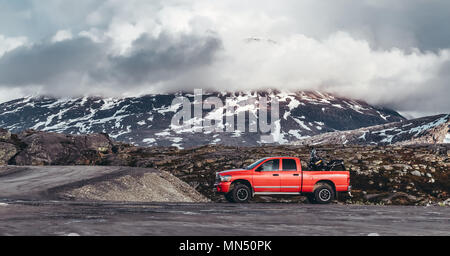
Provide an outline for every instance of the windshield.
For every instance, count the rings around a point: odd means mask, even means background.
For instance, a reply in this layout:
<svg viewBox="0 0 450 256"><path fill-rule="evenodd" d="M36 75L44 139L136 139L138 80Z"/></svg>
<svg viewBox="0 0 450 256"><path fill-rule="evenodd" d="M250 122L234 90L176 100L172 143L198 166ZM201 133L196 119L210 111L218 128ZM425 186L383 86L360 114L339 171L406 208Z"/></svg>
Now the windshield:
<svg viewBox="0 0 450 256"><path fill-rule="evenodd" d="M246 167L244 168L248 170L255 168L253 167L255 167L259 164L266 159L268 158L263 158Z"/></svg>

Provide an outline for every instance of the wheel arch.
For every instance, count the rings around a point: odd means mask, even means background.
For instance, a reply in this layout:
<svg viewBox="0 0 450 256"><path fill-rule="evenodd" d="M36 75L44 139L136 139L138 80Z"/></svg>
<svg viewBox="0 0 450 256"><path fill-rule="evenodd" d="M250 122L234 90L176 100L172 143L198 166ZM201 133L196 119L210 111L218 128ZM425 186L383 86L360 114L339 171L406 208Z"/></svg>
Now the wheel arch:
<svg viewBox="0 0 450 256"><path fill-rule="evenodd" d="M252 193L254 192L253 189L253 187L250 181L245 179L237 179L232 182L230 188L230 192L233 189L236 184L243 184L247 186L248 186Z"/></svg>
<svg viewBox="0 0 450 256"><path fill-rule="evenodd" d="M329 184L332 188L335 194L336 194L336 187L333 181L329 180L321 180L317 181L314 185L313 192L314 192L316 188L319 184L324 183Z"/></svg>

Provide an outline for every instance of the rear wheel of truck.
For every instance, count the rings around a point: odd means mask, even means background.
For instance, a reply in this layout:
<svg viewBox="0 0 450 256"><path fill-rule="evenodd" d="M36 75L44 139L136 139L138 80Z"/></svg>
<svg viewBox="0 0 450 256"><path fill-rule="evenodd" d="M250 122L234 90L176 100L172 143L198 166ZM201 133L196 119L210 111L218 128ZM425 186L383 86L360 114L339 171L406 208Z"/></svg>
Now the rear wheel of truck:
<svg viewBox="0 0 450 256"><path fill-rule="evenodd" d="M322 204L326 204L331 202L335 197L335 193L333 189L329 184L325 183L321 183L317 184L315 189L314 192L314 201L317 203Z"/></svg>
<svg viewBox="0 0 450 256"><path fill-rule="evenodd" d="M234 202L239 203L247 203L251 198L251 191L249 187L243 184L236 184L233 189L231 193L232 198Z"/></svg>

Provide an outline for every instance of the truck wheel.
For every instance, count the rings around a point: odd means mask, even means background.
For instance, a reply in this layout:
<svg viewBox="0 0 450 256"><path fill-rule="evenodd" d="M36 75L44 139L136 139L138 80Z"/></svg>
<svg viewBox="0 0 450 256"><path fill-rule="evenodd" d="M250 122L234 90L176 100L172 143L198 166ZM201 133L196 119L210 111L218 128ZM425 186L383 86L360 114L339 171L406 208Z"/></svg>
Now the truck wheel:
<svg viewBox="0 0 450 256"><path fill-rule="evenodd" d="M224 196L227 201L231 203L234 203L232 192L228 192L230 193L226 193Z"/></svg>
<svg viewBox="0 0 450 256"><path fill-rule="evenodd" d="M233 201L237 203L245 203L249 201L251 197L251 191L248 186L247 186L243 184L236 184L233 189L231 194L232 196Z"/></svg>
<svg viewBox="0 0 450 256"><path fill-rule="evenodd" d="M314 191L314 201L320 204L325 204L329 203L334 199L335 195L335 193L333 189L329 184L325 183L319 183Z"/></svg>

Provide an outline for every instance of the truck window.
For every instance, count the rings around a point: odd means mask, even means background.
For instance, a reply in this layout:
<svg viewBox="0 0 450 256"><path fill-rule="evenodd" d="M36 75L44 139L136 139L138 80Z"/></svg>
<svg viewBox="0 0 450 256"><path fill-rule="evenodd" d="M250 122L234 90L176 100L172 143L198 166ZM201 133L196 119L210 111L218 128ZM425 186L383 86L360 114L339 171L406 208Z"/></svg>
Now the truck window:
<svg viewBox="0 0 450 256"><path fill-rule="evenodd" d="M254 167L258 165L266 159L268 158L263 158L259 160L246 167L245 168L245 169L250 170L254 168Z"/></svg>
<svg viewBox="0 0 450 256"><path fill-rule="evenodd" d="M273 159L275 160L270 160L262 164L258 169L262 171L279 171L279 159Z"/></svg>
<svg viewBox="0 0 450 256"><path fill-rule="evenodd" d="M297 171L297 167L296 162L294 159L283 159L282 162L282 170L285 171Z"/></svg>

